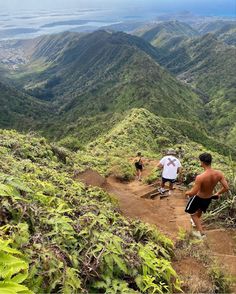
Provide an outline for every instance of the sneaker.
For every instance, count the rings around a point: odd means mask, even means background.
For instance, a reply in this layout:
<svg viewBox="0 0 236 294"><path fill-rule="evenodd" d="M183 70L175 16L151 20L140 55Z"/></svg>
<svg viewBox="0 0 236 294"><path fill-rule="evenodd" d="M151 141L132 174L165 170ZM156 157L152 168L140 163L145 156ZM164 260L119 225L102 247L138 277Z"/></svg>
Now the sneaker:
<svg viewBox="0 0 236 294"><path fill-rule="evenodd" d="M172 191L170 190L168 193L169 197L170 196L172 195Z"/></svg>
<svg viewBox="0 0 236 294"><path fill-rule="evenodd" d="M202 240L206 238L206 235L205 234L201 234L200 231L194 231L193 230L192 235L200 240Z"/></svg>
<svg viewBox="0 0 236 294"><path fill-rule="evenodd" d="M159 192L162 194L166 191L165 190L164 188L159 188L158 191Z"/></svg>

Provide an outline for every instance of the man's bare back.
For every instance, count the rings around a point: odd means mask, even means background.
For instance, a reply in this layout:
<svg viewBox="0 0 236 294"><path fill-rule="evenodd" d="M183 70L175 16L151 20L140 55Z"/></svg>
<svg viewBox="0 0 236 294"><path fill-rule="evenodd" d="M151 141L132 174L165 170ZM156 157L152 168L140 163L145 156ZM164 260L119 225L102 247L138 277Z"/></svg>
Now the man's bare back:
<svg viewBox="0 0 236 294"><path fill-rule="evenodd" d="M228 191L229 187L227 182L222 172L215 170L211 168L212 156L208 153L204 153L199 156L200 163L205 172L196 177L194 185L191 190L185 192L186 196L190 197L186 207L185 212L189 213L198 231L194 233L194 237L195 236L200 239L204 237L203 229L201 223L201 218L202 212L206 212L213 198L213 194L217 198L222 194ZM214 189L219 182L221 185L221 189L215 193Z"/></svg>
<svg viewBox="0 0 236 294"><path fill-rule="evenodd" d="M223 173L217 170L211 169L206 169L201 175L197 176L196 181L199 182L199 191L196 193L199 197L204 198L211 198L214 193L214 189L219 182L223 185L221 186L227 186L227 183L224 177Z"/></svg>

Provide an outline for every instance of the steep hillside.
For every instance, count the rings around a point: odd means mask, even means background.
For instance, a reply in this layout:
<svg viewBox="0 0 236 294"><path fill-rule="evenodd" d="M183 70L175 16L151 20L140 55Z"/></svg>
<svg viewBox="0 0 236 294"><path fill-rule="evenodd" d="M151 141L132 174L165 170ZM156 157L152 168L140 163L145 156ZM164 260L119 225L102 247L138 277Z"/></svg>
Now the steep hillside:
<svg viewBox="0 0 236 294"><path fill-rule="evenodd" d="M236 22L233 24L227 24L222 28L216 31L214 34L218 39L228 44L229 45L236 45Z"/></svg>
<svg viewBox="0 0 236 294"><path fill-rule="evenodd" d="M191 26L186 23L175 20L176 21L159 22L161 23L151 25L147 25L140 29L135 32L134 34L141 37L145 40L149 42L154 46L159 47L159 46L163 46L165 42L169 42L171 38L181 38L181 39L195 36L199 34L197 30L193 29Z"/></svg>
<svg viewBox="0 0 236 294"><path fill-rule="evenodd" d="M193 123L185 121L166 119L156 116L145 109L132 109L121 119L104 133L85 146L87 148L80 148L79 142L79 137L68 136L57 143L72 150L79 150L73 159L74 163L84 166L89 165L89 167L108 177L110 174L114 175L120 180L130 180L134 178L134 168L130 161L140 150L146 158L153 158L160 159L164 151L170 148L177 149L180 145L185 151L186 156L185 177L188 173L192 174L195 171L199 172L198 155L202 152L211 152L214 156L214 161L218 168L222 169L229 175L232 171L229 162L229 157L224 157L231 155L234 161L236 158L236 151L208 136L203 128L199 131L199 125L194 126ZM157 177L156 168L153 177ZM79 166L75 169L81 170Z"/></svg>
<svg viewBox="0 0 236 294"><path fill-rule="evenodd" d="M236 24L236 21L230 20L213 20L215 21L210 21L202 23L197 26L198 31L203 35L209 33L213 33L226 28L234 28Z"/></svg>
<svg viewBox="0 0 236 294"><path fill-rule="evenodd" d="M203 127L198 124L195 125L191 122L181 120L169 119L158 117L145 109L132 109L125 117L125 118L114 126L111 130L88 145L86 150L92 150L96 153L106 155L110 155L115 154L122 158L125 157L134 155L138 150L142 150L146 154L153 156L161 153L163 149L170 148L177 144L191 145L193 142L201 144L206 148L212 151L215 151L221 154L227 155L231 154L236 159L236 151L217 141L207 135Z"/></svg>
<svg viewBox="0 0 236 294"><path fill-rule="evenodd" d="M78 42L78 41L84 34L75 33L69 32L66 32L59 34L42 36L34 39L28 40L19 40L16 44L19 48L23 48L26 55L32 60L42 59L42 60L47 62L54 61L69 47Z"/></svg>
<svg viewBox="0 0 236 294"><path fill-rule="evenodd" d="M216 21L211 21L200 24L196 27L200 34L205 35L203 34L211 33L215 35L220 41L224 41L226 43L230 45L236 45L236 21L226 20L214 20Z"/></svg>
<svg viewBox="0 0 236 294"><path fill-rule="evenodd" d="M138 149L144 150L148 153L156 152L160 152L162 148L166 147L170 144L182 143L185 139L179 132L174 130L165 123L163 118L159 118L147 110L140 108L138 109L132 109L125 117L122 121L118 123L106 134L102 136L95 141L89 144L88 148L95 147L97 151L100 149L104 152L109 153L115 151L126 153L129 152L129 154L136 153Z"/></svg>
<svg viewBox="0 0 236 294"><path fill-rule="evenodd" d="M198 120L198 115L202 115L201 99L187 87L178 81L165 70L158 65L156 49L140 38L122 33L108 33L103 30L81 37L77 40L72 39L71 43L58 53L50 54L55 57L48 62L44 52L36 54L38 59L34 59L34 63L29 65L24 73L17 72L20 84L25 83L25 89L34 96L44 99L51 100L58 114L52 123L51 127L57 129L61 122L74 125L77 120L84 116L89 117L110 112L122 113L134 107L144 107L159 115L178 118L183 117L187 119ZM36 61L41 63L40 70L32 74Z"/></svg>
<svg viewBox="0 0 236 294"><path fill-rule="evenodd" d="M208 95L205 97L206 107L208 114L208 121L214 128L216 132L223 132L227 131L232 127L232 123L236 121L235 106L235 89L236 77L235 73L236 63L236 48L220 42L212 34L208 34L201 37L197 37L192 39L182 40L174 45L171 41L164 44L163 48L158 49L159 53L159 62L175 74L181 79Z"/></svg>
<svg viewBox="0 0 236 294"><path fill-rule="evenodd" d="M43 120L43 118L48 117L49 111L49 106L46 104L26 94L8 86L0 82L0 102L1 106L0 113L0 128L16 128L21 130L26 129L31 129L36 128L37 124Z"/></svg>
<svg viewBox="0 0 236 294"><path fill-rule="evenodd" d="M171 293L179 289L179 282L170 262L173 246L172 242L156 230L138 221L127 220L118 212L110 196L100 189L91 187L87 188L82 184L72 179L73 165L75 154L69 154L65 164L56 157L62 150L48 144L44 138L37 138L30 135L22 135L12 131L0 131L0 246L1 262L5 264L0 266L0 293L72 293L87 292L92 293L99 292L142 293L146 293L146 289L157 289L162 292L167 291Z"/></svg>
<svg viewBox="0 0 236 294"><path fill-rule="evenodd" d="M51 119L44 120L42 129L45 135L54 139L72 135L78 137L81 143L86 143L105 133L124 117L125 112L133 108L144 108L161 117L172 118L179 120L190 120L194 122L205 122L209 125L213 125L216 132L221 129L228 132L233 126L235 115L233 86L234 82L234 60L235 48L219 42L210 34L199 38L189 39L185 36L195 34L191 27L178 22L163 23L163 30L167 37L162 48L155 48L145 41L138 37L119 32L115 33L100 31L84 35L73 33L66 33L38 38L34 40L24 41L18 41L18 46L25 48L25 53L30 59L29 63L20 67L9 77L18 81L19 88L23 85L25 90L32 95L44 100L49 100L52 107ZM182 79L190 83L204 94L202 99L185 84L181 83L158 64L157 60ZM229 109L229 117L224 115ZM203 110L203 102L207 104Z"/></svg>

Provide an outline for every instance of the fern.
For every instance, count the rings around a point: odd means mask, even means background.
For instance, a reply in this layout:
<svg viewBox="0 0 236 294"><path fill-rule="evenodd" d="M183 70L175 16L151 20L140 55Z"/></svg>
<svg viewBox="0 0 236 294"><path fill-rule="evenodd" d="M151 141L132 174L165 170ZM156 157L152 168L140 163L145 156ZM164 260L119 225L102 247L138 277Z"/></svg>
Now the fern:
<svg viewBox="0 0 236 294"><path fill-rule="evenodd" d="M11 240L0 240L0 293L7 293L11 294L12 293L16 294L17 293L28 294L34 292L29 291L28 288L19 284L27 279L28 275L28 264L22 259L13 255L23 255L19 251L9 246L12 242Z"/></svg>
<svg viewBox="0 0 236 294"><path fill-rule="evenodd" d="M33 292L31 291L26 287L17 283L15 283L11 281L3 281L1 282L0 283L0 293L5 294L33 294Z"/></svg>

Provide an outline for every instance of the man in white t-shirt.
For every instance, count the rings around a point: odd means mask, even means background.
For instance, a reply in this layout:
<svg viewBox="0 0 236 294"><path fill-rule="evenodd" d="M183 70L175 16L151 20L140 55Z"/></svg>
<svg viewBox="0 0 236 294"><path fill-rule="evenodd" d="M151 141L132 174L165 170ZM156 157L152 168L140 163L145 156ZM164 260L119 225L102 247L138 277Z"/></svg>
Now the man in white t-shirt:
<svg viewBox="0 0 236 294"><path fill-rule="evenodd" d="M174 150L168 150L166 154L168 154L167 155L163 157L160 161L157 167L162 169L162 182L161 187L159 190L162 194L165 190L164 187L166 182L169 182L169 186L170 194L173 189L173 185L177 178L178 174L182 173L181 172L181 164L179 160L175 157L176 153Z"/></svg>

